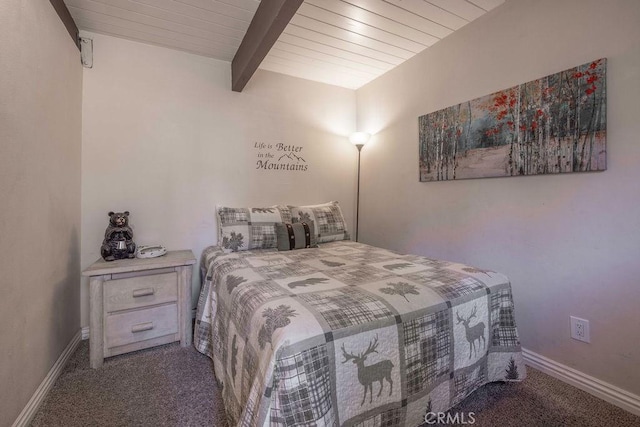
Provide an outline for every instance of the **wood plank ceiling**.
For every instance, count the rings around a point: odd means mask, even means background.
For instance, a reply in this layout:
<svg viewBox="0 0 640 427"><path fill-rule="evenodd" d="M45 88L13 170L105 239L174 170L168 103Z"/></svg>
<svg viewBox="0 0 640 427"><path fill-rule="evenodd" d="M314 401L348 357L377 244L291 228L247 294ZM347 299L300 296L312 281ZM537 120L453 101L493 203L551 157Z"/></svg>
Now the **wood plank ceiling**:
<svg viewBox="0 0 640 427"><path fill-rule="evenodd" d="M305 0L260 66L263 69L325 83L356 89L405 61L490 10L502 4L505 0ZM111 35L189 52L226 61L232 60L259 4L259 0L64 0L79 28L83 30Z"/></svg>

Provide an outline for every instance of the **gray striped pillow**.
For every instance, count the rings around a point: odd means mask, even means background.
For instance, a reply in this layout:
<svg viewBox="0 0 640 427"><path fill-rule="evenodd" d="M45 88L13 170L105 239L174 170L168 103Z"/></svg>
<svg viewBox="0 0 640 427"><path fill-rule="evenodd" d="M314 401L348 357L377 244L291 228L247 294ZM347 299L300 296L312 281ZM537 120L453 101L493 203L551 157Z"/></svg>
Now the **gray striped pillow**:
<svg viewBox="0 0 640 427"><path fill-rule="evenodd" d="M279 251L284 251L297 249L312 248L317 247L314 223L313 221L292 223L276 223L277 247Z"/></svg>

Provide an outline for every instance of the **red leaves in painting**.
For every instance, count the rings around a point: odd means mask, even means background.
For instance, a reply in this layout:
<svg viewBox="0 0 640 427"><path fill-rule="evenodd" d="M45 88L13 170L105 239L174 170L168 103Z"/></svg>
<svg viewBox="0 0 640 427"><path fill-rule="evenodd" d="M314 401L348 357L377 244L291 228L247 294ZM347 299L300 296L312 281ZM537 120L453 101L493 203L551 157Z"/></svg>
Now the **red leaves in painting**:
<svg viewBox="0 0 640 427"><path fill-rule="evenodd" d="M587 80L587 84L591 84L591 87L586 89L585 92L588 96L596 92L597 87L594 83L598 80L598 76L595 74L592 75L591 74ZM595 62L591 64L590 68L594 68L596 67L591 67L595 64L597 65Z"/></svg>
<svg viewBox="0 0 640 427"><path fill-rule="evenodd" d="M598 72L596 69L602 60L598 60L591 63L586 71L582 72L577 72L573 74L573 78L579 79L585 77L586 79L586 83L591 86L586 89L585 90L586 95L591 95L595 93L597 89L597 87L594 83L599 80Z"/></svg>
<svg viewBox="0 0 640 427"><path fill-rule="evenodd" d="M513 117L517 103L517 93L513 90L509 90L501 92L495 94L492 99L493 103L487 106L489 110L495 114L496 121L500 122L510 115ZM500 123L496 128L484 132L486 136L491 136L499 134L502 130L504 123ZM513 129L514 125L513 121L509 121L508 124L511 129Z"/></svg>
<svg viewBox="0 0 640 427"><path fill-rule="evenodd" d="M508 98L506 94L501 94L503 95L497 95L494 100L495 102L495 107L501 107L506 105Z"/></svg>
<svg viewBox="0 0 640 427"><path fill-rule="evenodd" d="M502 124L492 129L487 129L489 130L485 131L485 135L489 137L496 135L498 135L502 130L502 126L503 126Z"/></svg>

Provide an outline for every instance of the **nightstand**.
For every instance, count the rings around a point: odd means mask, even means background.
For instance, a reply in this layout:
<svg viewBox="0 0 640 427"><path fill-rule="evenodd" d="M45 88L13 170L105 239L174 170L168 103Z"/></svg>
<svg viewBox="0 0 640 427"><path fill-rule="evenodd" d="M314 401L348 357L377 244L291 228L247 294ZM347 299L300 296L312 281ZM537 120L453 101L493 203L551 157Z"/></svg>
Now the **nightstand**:
<svg viewBox="0 0 640 427"><path fill-rule="evenodd" d="M190 345L192 340L191 319L191 286L192 268L196 261L191 249L180 251L170 251L164 256L146 259L127 259L108 262L100 259L83 271L82 275L90 277L90 364L94 369L102 366L104 358L180 340L182 347Z"/></svg>

